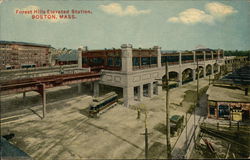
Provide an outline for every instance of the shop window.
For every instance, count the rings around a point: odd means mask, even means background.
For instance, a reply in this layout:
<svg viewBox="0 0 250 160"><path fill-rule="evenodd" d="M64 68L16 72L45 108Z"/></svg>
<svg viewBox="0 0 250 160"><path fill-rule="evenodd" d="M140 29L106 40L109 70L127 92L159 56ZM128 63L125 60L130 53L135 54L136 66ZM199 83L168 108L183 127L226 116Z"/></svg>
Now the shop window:
<svg viewBox="0 0 250 160"><path fill-rule="evenodd" d="M229 118L230 110L229 111L229 106L227 105L219 105L219 117L224 118Z"/></svg>
<svg viewBox="0 0 250 160"><path fill-rule="evenodd" d="M215 107L214 106L210 106L209 109L210 115L215 115Z"/></svg>

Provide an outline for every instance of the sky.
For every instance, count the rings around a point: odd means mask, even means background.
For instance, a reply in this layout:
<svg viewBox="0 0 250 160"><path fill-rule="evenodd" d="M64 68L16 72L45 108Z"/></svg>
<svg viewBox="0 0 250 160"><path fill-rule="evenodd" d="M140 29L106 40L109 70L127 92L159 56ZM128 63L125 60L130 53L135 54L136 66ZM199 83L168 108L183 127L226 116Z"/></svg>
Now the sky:
<svg viewBox="0 0 250 160"><path fill-rule="evenodd" d="M219 0L215 1L209 0L149 0L145 1L141 0L120 0L116 1L98 0L45 0L41 1L37 0L0 0L0 40L30 42L51 45L56 48L70 48L75 49L81 46L86 46L90 49L119 48L123 44L132 44L134 48L151 48L154 46L160 46L164 50L191 50L201 46L214 49L235 50L250 50L250 0ZM70 11L69 15L72 15L71 10L88 10L92 13L80 14L74 14L77 19L59 19L60 13L39 14L42 16L47 15L53 15L58 19L32 19L32 15L40 15L33 12L36 10L51 10L55 11L66 10ZM23 14L22 11L31 11L33 14Z"/></svg>

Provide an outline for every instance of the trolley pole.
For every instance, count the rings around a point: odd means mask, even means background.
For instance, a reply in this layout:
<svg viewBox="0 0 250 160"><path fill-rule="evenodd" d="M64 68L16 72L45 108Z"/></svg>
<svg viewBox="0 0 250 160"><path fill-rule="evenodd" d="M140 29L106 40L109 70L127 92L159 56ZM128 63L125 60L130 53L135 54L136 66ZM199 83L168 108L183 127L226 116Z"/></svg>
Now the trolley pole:
<svg viewBox="0 0 250 160"><path fill-rule="evenodd" d="M168 62L166 62L165 69L165 73L166 77L165 81L166 85L166 141L167 157L165 158L170 159L171 159L171 151L170 136L170 128L169 113L169 83L168 68Z"/></svg>

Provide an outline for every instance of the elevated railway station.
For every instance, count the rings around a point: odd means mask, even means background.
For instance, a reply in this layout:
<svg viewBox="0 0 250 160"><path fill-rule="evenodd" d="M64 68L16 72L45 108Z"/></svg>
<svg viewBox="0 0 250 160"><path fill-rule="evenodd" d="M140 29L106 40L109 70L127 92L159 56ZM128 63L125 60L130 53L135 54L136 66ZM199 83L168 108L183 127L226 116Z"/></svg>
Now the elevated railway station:
<svg viewBox="0 0 250 160"><path fill-rule="evenodd" d="M100 89L100 85L111 87L114 87L121 91L125 107L147 98L150 98L161 93L162 91L162 81L166 77L165 72L165 65L168 61L169 69L168 77L178 86L197 79L197 68L199 68L199 77L201 78L218 73L225 64L225 60L227 64L233 63L233 60L227 59L224 56L224 50L200 49L189 51L167 51L161 50L161 47L155 46L149 49L135 48L130 44L124 44L118 49L90 50L85 47L77 49L78 58L76 61L78 65L75 65L75 69L82 70L75 72L65 72L58 68L56 72L61 72L55 74L41 73L38 70L37 77L22 77L15 80L6 81L1 81L1 95L8 94L32 91L36 91L42 95L44 110L46 110L46 89L64 85L79 84L87 82L93 82L94 96L99 96ZM243 57L242 62L245 62L247 59ZM15 70L7 72L15 72Z"/></svg>
<svg viewBox="0 0 250 160"><path fill-rule="evenodd" d="M85 47L78 50L79 51L78 64L83 64L79 67L90 67L92 71L100 71L101 75L101 78L98 84L109 86L117 87L122 90L124 101L124 105L127 106L137 101L141 101L145 98L150 98L158 94L162 91L162 87L160 85L165 76L165 65L167 61L169 65L169 70L168 77L173 80L180 86L186 83L197 79L197 62L198 60L199 77L203 78L220 72L221 68L225 65L225 59L223 50L219 49L215 50L209 49L200 49L189 51L167 51L161 50L161 47L155 46L149 49L135 48L130 44L124 44L118 49L90 50ZM243 62L247 61L244 57ZM230 64L232 61L228 61Z"/></svg>

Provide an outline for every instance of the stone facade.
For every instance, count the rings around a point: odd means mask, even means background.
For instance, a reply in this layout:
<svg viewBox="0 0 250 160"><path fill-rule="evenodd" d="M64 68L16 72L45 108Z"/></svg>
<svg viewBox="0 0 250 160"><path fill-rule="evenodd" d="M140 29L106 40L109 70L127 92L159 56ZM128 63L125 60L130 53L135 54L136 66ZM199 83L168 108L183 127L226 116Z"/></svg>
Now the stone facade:
<svg viewBox="0 0 250 160"><path fill-rule="evenodd" d="M145 98L150 98L161 93L162 91L162 87L160 84L162 83L162 79L165 74L165 66L163 66L161 62L162 55L161 48L157 46L153 47L157 54L157 63L156 67L139 69L140 70L133 70L133 48L131 44L123 44L121 47L122 53L121 57L122 61L122 69L119 71L105 70L105 69L101 71L101 79L99 83L105 85L119 87L123 89L124 106L128 106L132 104L136 101L141 101ZM194 50L192 53L194 57L193 61L189 63L182 63L182 52L178 52L179 58L179 62L174 65L169 65L169 72L177 72L178 76L177 79L179 86L182 85L183 72L189 68L192 72L192 77L194 81L195 79L196 71L197 67L197 63L195 57L196 52ZM206 52L203 52L202 54L204 58L198 62L199 68L203 68L203 71L200 76L206 77L206 67L210 65L210 71L212 68L211 74L214 74L214 66L218 67L217 72L219 72L220 66L225 64L224 63L223 59L206 59ZM218 58L220 50L216 53L211 54L218 54Z"/></svg>

